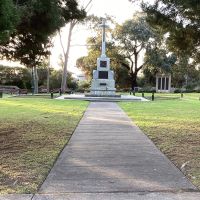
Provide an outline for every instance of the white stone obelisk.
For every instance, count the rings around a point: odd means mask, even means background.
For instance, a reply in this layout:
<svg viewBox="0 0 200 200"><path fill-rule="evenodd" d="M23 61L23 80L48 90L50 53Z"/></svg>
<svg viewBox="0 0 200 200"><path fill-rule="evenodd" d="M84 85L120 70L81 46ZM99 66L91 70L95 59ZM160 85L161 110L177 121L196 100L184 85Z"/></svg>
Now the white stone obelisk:
<svg viewBox="0 0 200 200"><path fill-rule="evenodd" d="M106 28L108 28L107 24L106 26L106 21L105 19L102 20L102 24L99 26L102 27L102 50L101 57L106 57Z"/></svg>

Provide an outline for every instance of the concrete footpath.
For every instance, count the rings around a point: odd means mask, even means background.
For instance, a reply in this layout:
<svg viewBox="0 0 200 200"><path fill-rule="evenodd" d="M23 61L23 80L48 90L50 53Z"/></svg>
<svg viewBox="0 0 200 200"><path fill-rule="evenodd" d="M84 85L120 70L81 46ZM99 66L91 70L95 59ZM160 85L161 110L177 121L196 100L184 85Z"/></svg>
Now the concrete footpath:
<svg viewBox="0 0 200 200"><path fill-rule="evenodd" d="M38 194L32 196L31 200L133 200L200 200L200 194L196 189L186 178L155 146L127 116L116 103L92 102L89 106L86 112L75 131L70 141L61 154L47 178L41 187ZM30 200L28 196L23 200Z"/></svg>

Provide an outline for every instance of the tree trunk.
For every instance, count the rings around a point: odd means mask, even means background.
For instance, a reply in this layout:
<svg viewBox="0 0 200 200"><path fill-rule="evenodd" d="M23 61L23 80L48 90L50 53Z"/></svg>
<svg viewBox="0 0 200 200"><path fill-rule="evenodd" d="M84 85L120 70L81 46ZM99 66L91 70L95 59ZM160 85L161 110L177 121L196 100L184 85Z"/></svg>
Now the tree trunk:
<svg viewBox="0 0 200 200"><path fill-rule="evenodd" d="M78 22L77 20L72 20L70 23L68 38L67 45L67 49L65 54L65 51L64 53L65 59L63 72L62 76L61 91L62 93L66 93L65 92L67 88L67 70L68 64L69 54L71 41L72 33L73 29ZM86 7L82 10L86 10L92 2L94 0L89 0L87 4L86 3ZM64 48L64 47L61 40L60 39L63 50L64 51Z"/></svg>
<svg viewBox="0 0 200 200"><path fill-rule="evenodd" d="M133 71L131 76L132 80L132 90L134 90L134 88L138 86L137 81L138 67L138 54L135 49L134 56L134 73Z"/></svg>
<svg viewBox="0 0 200 200"><path fill-rule="evenodd" d="M50 60L47 67L47 93L51 92L50 91Z"/></svg>
<svg viewBox="0 0 200 200"><path fill-rule="evenodd" d="M130 69L131 81L131 88L133 91L136 86L137 88L137 72L138 74L137 67L137 55L135 52L134 56L135 60L134 58L135 62L130 58L129 59L131 63Z"/></svg>
<svg viewBox="0 0 200 200"><path fill-rule="evenodd" d="M38 78L37 69L34 65L33 70L33 76L34 90L34 94L38 94Z"/></svg>
<svg viewBox="0 0 200 200"><path fill-rule="evenodd" d="M134 88L138 86L137 81L137 72L136 74L135 72L131 74L131 85L133 91L134 89Z"/></svg>
<svg viewBox="0 0 200 200"><path fill-rule="evenodd" d="M50 77L49 66L47 69L47 93L51 92L50 91Z"/></svg>
<svg viewBox="0 0 200 200"><path fill-rule="evenodd" d="M70 22L69 32L68 37L67 49L65 55L65 59L63 72L62 77L61 89L62 93L66 93L65 92L67 88L67 71L68 63L70 48L71 41L72 31L75 25L73 22Z"/></svg>

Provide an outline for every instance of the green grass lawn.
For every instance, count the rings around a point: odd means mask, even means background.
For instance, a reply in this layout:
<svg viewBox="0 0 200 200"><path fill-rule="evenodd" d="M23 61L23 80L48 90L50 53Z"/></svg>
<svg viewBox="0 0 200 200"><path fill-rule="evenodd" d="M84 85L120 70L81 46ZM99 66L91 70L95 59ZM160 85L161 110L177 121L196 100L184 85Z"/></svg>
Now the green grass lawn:
<svg viewBox="0 0 200 200"><path fill-rule="evenodd" d="M180 168L185 163L187 163L183 170L182 170L194 184L200 188L200 102L198 99L200 94L185 94L183 99L177 98L181 96L178 94L166 95L169 97L167 98L161 98L167 94L159 95L161 94L156 94L157 97L155 101L145 102L120 103L120 105L134 122L146 133L161 150L163 152L171 159L174 164Z"/></svg>
<svg viewBox="0 0 200 200"><path fill-rule="evenodd" d="M32 193L36 192L39 186L44 180L60 152L68 141L75 128L82 116L88 104L87 102L75 101L68 101L34 98L4 98L0 100L0 176L0 194L11 193Z"/></svg>

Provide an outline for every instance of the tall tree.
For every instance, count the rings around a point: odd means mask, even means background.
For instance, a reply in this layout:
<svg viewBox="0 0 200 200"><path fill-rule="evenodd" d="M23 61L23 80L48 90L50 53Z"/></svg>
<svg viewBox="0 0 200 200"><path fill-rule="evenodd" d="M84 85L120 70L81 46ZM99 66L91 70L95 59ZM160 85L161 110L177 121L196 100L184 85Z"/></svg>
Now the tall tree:
<svg viewBox="0 0 200 200"><path fill-rule="evenodd" d="M59 31L60 42L62 47L64 58L64 62L62 78L61 87L61 91L64 93L66 91L67 87L67 71L69 56L70 51L71 39L73 32L74 27L78 24L78 22L84 18L85 17L84 12L82 16L81 14L78 18L74 19L72 19L69 24L69 29L67 42L66 49L65 51L64 45L65 46L62 41L62 38L60 30ZM93 0L89 0L85 7L82 10L86 11L89 6Z"/></svg>
<svg viewBox="0 0 200 200"><path fill-rule="evenodd" d="M137 13L133 18L133 19L125 21L122 25L118 25L115 30L114 33L114 37L116 41L116 44L120 50L120 54L128 61L130 70L131 82L131 86L133 90L137 85L137 77L139 72L142 68L146 66L147 62L143 62L141 65L139 62L139 56L145 54L146 50L155 38L155 34L147 23L146 20L144 13Z"/></svg>
<svg viewBox="0 0 200 200"><path fill-rule="evenodd" d="M6 59L19 60L23 64L28 67L33 68L34 74L34 85L35 93L39 92L38 91L38 85L37 68L50 53L48 48L52 45L50 36L51 36L59 29L71 20L74 19L78 19L86 13L82 10L79 10L76 0L34 0L36 1L28 0L20 0L16 2L19 10L21 10L20 21L17 26L15 32L11 36L9 40L6 44L0 46L0 52L2 56L8 58Z"/></svg>

